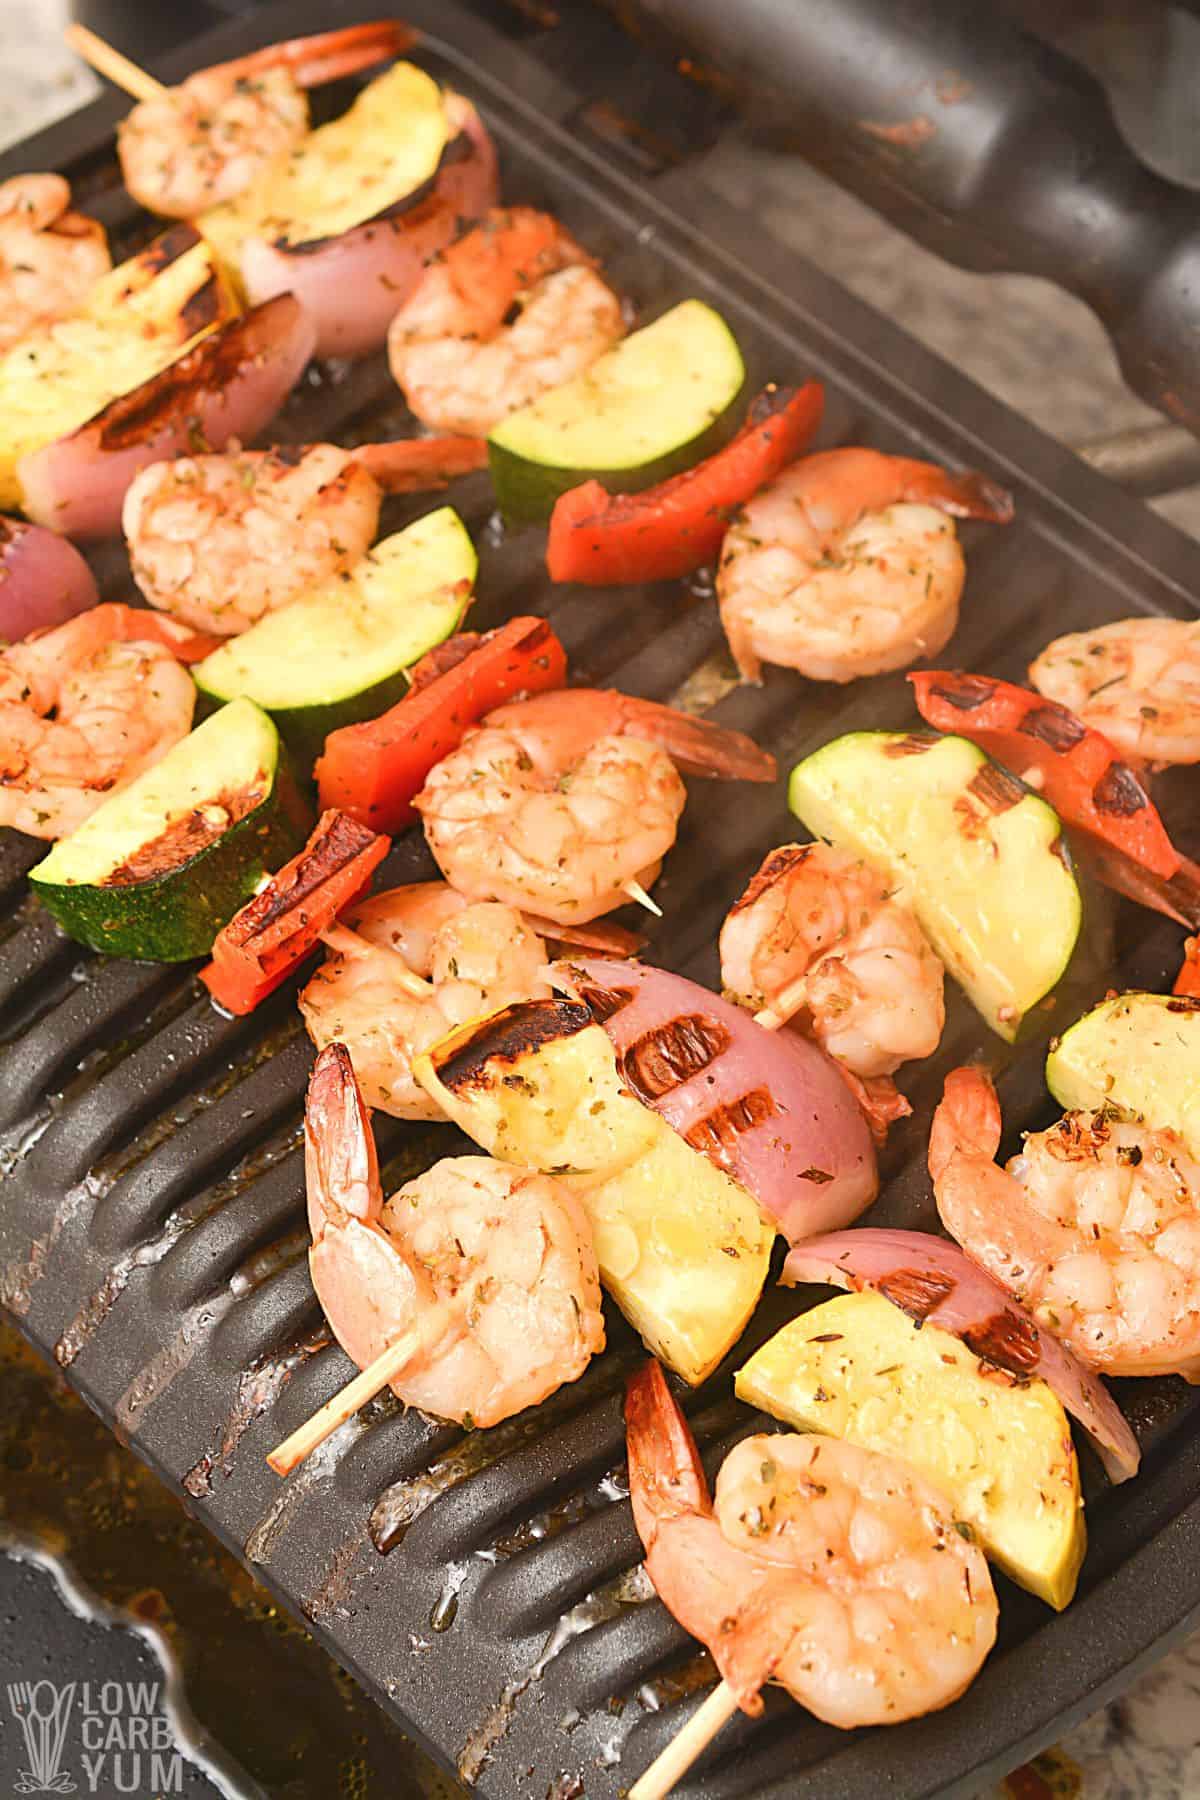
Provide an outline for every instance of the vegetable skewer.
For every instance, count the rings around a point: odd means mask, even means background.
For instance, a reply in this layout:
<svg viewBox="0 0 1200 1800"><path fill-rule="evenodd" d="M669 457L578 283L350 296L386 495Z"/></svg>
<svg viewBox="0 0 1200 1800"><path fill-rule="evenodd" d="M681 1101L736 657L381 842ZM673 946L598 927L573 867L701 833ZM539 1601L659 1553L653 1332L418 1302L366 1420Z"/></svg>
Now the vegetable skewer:
<svg viewBox="0 0 1200 1800"><path fill-rule="evenodd" d="M171 90L86 26L76 22L68 25L63 34L65 44L99 74L139 101L162 99Z"/></svg>

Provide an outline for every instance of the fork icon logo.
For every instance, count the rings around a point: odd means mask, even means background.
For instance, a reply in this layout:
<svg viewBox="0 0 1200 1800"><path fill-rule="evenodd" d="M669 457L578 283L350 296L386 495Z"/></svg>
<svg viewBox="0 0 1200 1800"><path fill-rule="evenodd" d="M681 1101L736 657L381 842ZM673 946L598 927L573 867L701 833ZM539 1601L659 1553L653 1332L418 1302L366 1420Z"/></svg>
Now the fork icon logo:
<svg viewBox="0 0 1200 1800"><path fill-rule="evenodd" d="M60 1687L46 1680L9 1683L7 1689L10 1708L22 1731L30 1768L20 1771L14 1790L20 1794L54 1793L63 1794L74 1793L76 1786L69 1773L59 1768L67 1725L75 1699L76 1683L70 1682Z"/></svg>

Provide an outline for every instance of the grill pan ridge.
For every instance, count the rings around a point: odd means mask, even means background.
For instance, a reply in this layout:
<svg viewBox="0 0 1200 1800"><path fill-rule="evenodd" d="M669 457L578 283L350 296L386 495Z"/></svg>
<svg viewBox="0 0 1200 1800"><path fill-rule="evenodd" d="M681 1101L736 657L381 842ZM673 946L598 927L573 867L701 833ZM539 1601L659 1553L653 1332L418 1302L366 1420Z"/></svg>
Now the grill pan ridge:
<svg viewBox="0 0 1200 1800"><path fill-rule="evenodd" d="M488 1795L619 1794L682 1723L701 1672L693 1645L636 1578L639 1548L623 1491L620 1386L642 1352L610 1306L610 1347L582 1379L527 1417L471 1435L375 1402L282 1484L264 1465L265 1451L344 1382L349 1365L327 1336L307 1278L299 1125L309 1053L289 988L244 1022L216 1015L189 971L100 961L66 942L26 895L24 876L42 849L12 835L0 847L0 1299L85 1398L414 1736ZM478 102L500 148L506 198L549 206L597 253L647 317L689 293L711 300L732 323L754 378L824 378L830 403L822 442L852 441L982 468L1015 490L1019 517L1007 530L966 529L969 576L954 662L1012 677L1049 635L1133 612L1190 613L1194 545L799 259L786 255L705 190L689 163L633 180L573 129L580 96L519 43L449 1L421 0L405 13L428 33L416 57ZM1073 1608L1057 1616L1002 1580L1002 1640L973 1689L949 1711L887 1732L837 1733L773 1693L761 1724L735 1719L684 1791L714 1797L819 1792L828 1800L967 1794L1101 1701L1194 1619L1200 1606L1200 1402L1181 1382L1147 1381L1119 1389L1146 1452L1141 1479L1110 1490L1084 1452L1091 1548ZM477 629L520 611L545 612L565 641L574 678L669 700L720 653L721 631L702 583L598 594L548 586L538 533L499 534L485 476L450 490L481 550ZM1040 1076L1047 1037L1113 984L1162 986L1178 957L1179 932L1164 921L1093 893L1079 968L1028 1044L1008 1053L955 998L940 1055L906 1082L917 1113L889 1146L874 1223L932 1224L921 1133L946 1066L975 1053L1002 1060L1001 1095L1010 1134L1053 1116ZM718 920L766 849L792 834L782 788L733 790L697 783L659 891L666 910L647 955L711 984ZM762 689L728 691L713 716L754 733L787 766L838 731L912 721L903 678L879 678L838 693L774 671ZM119 189L110 139L120 103L104 100L0 159L0 178L25 167L60 167L124 251L150 230ZM306 382L271 435L361 441L402 431L406 415L380 358ZM759 1417L730 1398L730 1371L799 1304L769 1287L744 1343L688 1405L710 1467ZM192 45L168 75L329 23L319 0L275 6ZM451 1128L376 1120L390 1184L463 1145ZM393 882L433 873L423 846L408 833L382 871ZM96 558L107 598L133 596L124 557L110 547ZM1167 817L1189 854L1198 847L1167 783ZM378 6L351 4L338 17L370 18ZM394 505L396 524L424 508Z"/></svg>

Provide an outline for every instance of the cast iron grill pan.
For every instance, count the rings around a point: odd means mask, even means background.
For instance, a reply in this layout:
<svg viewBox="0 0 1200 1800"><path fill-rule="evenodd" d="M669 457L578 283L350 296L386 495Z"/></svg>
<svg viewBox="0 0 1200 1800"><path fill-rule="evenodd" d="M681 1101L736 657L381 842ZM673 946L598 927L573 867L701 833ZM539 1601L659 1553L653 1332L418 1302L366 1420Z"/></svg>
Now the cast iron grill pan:
<svg viewBox="0 0 1200 1800"><path fill-rule="evenodd" d="M68 943L28 896L23 878L42 848L12 834L0 846L0 1294L34 1344L60 1359L80 1393L412 1733L487 1794L617 1796L679 1727L705 1683L697 1648L636 1582L639 1547L623 1494L621 1388L641 1349L610 1307L610 1347L580 1381L525 1418L469 1436L378 1401L282 1484L265 1467L264 1452L347 1379L348 1361L326 1338L306 1270L300 1128L310 1051L288 988L246 1022L219 1017L188 970L102 961ZM629 177L578 129L579 95L517 43L452 5L425 0L407 13L430 32L419 57L478 101L501 150L506 197L549 207L584 239L646 319L687 294L710 299L733 324L756 379L822 377L829 396L825 443L852 441L981 468L1016 491L1019 520L1007 530L967 527L969 582L953 662L1015 678L1049 635L1136 612L1188 615L1193 544L981 392L707 193L693 163ZM1001 1643L970 1692L948 1712L886 1732L837 1733L772 1693L762 1722L734 1721L685 1788L707 1796L819 1793L827 1800L970 1793L1108 1695L1191 1621L1200 1603L1200 1443L1191 1389L1157 1380L1121 1390L1146 1454L1141 1479L1111 1490L1084 1452L1091 1546L1075 1604L1061 1617L1003 1581ZM753 732L787 767L837 731L913 723L902 677L833 690L773 671L762 690L729 690L713 599L700 582L596 594L547 584L539 532L499 532L484 476L451 490L482 551L476 629L523 610L547 613L568 647L574 679L664 699L695 696L717 671L715 718ZM1006 1051L956 996L939 1058L904 1077L917 1117L893 1137L874 1223L932 1225L922 1137L946 1067L976 1053L998 1063L1008 1139L1053 1117L1040 1077L1046 1039L1112 985L1163 986L1178 960L1180 932L1149 914L1089 893L1089 925L1070 981L1018 1051ZM697 784L668 865L649 957L712 984L719 920L766 849L794 832L782 789ZM152 229L122 195L110 142L118 103L103 101L2 159L0 171L59 166L126 253ZM294 397L273 436L360 442L406 429L405 413L380 356L350 369L321 369ZM745 1342L688 1406L710 1466L760 1418L731 1399L730 1370L807 1300L769 1288ZM329 23L319 0L300 0L192 45L188 68ZM376 1121L389 1185L464 1145L451 1128ZM419 836L400 839L382 873L392 882L433 873ZM133 596L124 558L110 547L96 559L109 598ZM1182 781L1164 791L1170 822L1192 853ZM387 530L423 509L393 504Z"/></svg>

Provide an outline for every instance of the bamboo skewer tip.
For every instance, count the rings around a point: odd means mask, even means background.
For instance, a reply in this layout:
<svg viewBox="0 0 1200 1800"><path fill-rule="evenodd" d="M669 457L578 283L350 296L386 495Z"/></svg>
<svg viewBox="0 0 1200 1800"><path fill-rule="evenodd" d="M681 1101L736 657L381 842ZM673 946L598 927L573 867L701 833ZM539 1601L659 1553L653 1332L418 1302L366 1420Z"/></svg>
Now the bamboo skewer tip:
<svg viewBox="0 0 1200 1800"><path fill-rule="evenodd" d="M420 1347L420 1335L415 1326L390 1344L371 1363L268 1454L266 1461L277 1475L286 1476L365 1404L391 1383Z"/></svg>
<svg viewBox="0 0 1200 1800"><path fill-rule="evenodd" d="M681 1779L737 1710L739 1702L723 1679L650 1766L628 1791L627 1800L662 1800Z"/></svg>
<svg viewBox="0 0 1200 1800"><path fill-rule="evenodd" d="M171 90L82 24L72 23L64 29L64 42L97 72L139 101L159 99Z"/></svg>

